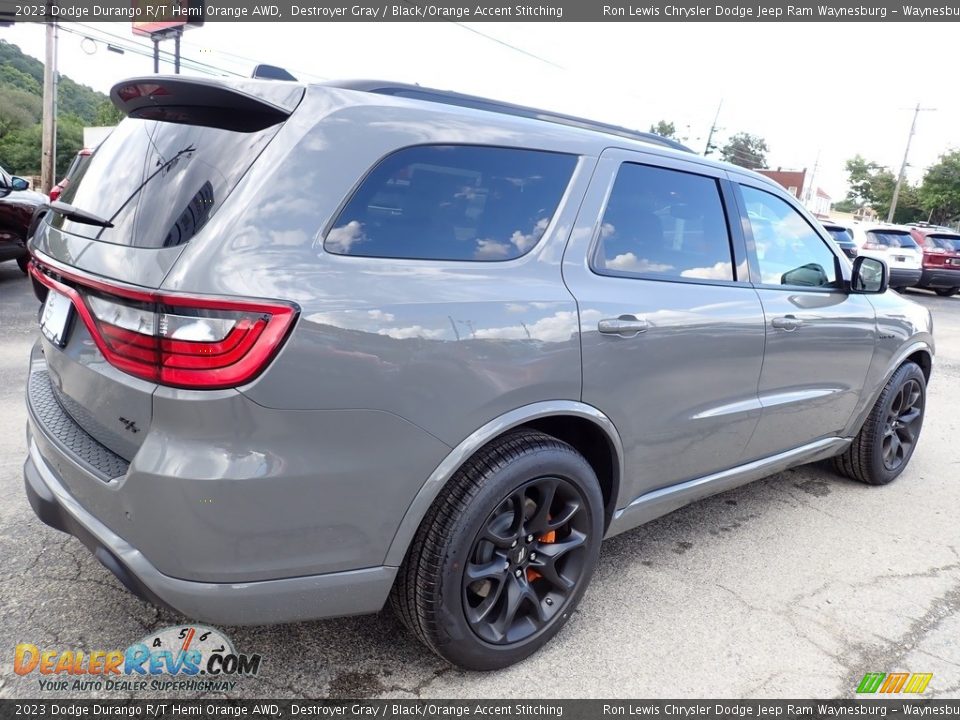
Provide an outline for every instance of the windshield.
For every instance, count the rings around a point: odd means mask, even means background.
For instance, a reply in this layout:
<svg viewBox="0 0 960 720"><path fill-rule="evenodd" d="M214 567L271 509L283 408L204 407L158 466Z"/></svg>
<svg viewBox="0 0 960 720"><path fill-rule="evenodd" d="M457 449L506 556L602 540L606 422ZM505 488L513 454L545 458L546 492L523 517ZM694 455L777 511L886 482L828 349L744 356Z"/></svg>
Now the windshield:
<svg viewBox="0 0 960 720"><path fill-rule="evenodd" d="M87 163L79 163L69 186L60 197L60 201L110 221L115 227L106 228L78 223L53 212L52 224L70 233L116 244L148 248L176 246L187 242L206 224L279 129L279 124L258 132L236 132L215 128L127 118L98 147Z"/></svg>
<svg viewBox="0 0 960 720"><path fill-rule="evenodd" d="M944 235L928 235L927 239L933 242L934 247L951 252L960 252L960 236Z"/></svg>
<svg viewBox="0 0 960 720"><path fill-rule="evenodd" d="M836 226L827 226L827 230L834 240L840 243L851 243L853 239L852 234L848 229Z"/></svg>
<svg viewBox="0 0 960 720"><path fill-rule="evenodd" d="M890 248L905 248L916 249L919 247L912 238L909 233L889 230L873 230L866 233L869 240L875 243L883 245Z"/></svg>

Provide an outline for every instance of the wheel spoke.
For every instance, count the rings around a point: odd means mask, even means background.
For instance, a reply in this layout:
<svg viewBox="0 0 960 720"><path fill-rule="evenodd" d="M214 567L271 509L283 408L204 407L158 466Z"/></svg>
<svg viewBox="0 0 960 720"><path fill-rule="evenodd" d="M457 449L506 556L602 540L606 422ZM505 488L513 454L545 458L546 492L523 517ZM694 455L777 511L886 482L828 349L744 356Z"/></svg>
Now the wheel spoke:
<svg viewBox="0 0 960 720"><path fill-rule="evenodd" d="M489 592L479 605L467 608L467 614L468 620L472 623L477 623L485 621L488 616L500 599L507 581L511 576L503 575L496 584L496 588Z"/></svg>
<svg viewBox="0 0 960 720"><path fill-rule="evenodd" d="M560 574L557 568L557 558L546 554L538 553L537 559L531 562L531 566L548 582L557 590L564 594L570 591L576 583Z"/></svg>
<svg viewBox="0 0 960 720"><path fill-rule="evenodd" d="M503 583L504 587L502 607L497 618L492 624L493 630L502 638L506 638L508 633L516 618L517 613L526 595L521 588L518 579L509 574Z"/></svg>
<svg viewBox="0 0 960 720"><path fill-rule="evenodd" d="M901 424L906 425L911 424L919 418L921 414L921 410L914 406L902 413L898 419Z"/></svg>
<svg viewBox="0 0 960 720"><path fill-rule="evenodd" d="M487 579L501 579L506 573L508 565L508 561L501 557L497 556L492 560L485 563L468 563L464 571L465 577L470 584L479 581Z"/></svg>
<svg viewBox="0 0 960 720"><path fill-rule="evenodd" d="M548 522L551 508L556 492L558 481L552 478L545 478L536 484L535 489L538 496L537 503L537 508L534 514L525 524L526 531L533 534L541 534L548 531Z"/></svg>

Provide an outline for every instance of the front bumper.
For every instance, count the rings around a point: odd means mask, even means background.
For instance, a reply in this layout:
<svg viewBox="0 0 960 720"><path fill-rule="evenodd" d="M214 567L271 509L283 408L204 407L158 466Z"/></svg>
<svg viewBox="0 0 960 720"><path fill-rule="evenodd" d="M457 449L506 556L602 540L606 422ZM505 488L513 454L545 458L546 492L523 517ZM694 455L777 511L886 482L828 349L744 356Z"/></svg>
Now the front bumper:
<svg viewBox="0 0 960 720"><path fill-rule="evenodd" d="M920 269L891 268L889 285L894 288L899 288L912 287L916 285L920 282L922 273Z"/></svg>
<svg viewBox="0 0 960 720"><path fill-rule="evenodd" d="M935 269L925 268L922 272L918 287L929 288L955 288L960 287L960 266L955 269Z"/></svg>
<svg viewBox="0 0 960 720"><path fill-rule="evenodd" d="M31 438L29 442L29 455L24 467L26 494L35 513L44 523L76 537L135 595L156 605L172 609L192 619L223 625L272 624L324 617L374 613L381 609L387 598L397 570L393 567L377 567L319 575L240 583L209 583L178 579L161 573L136 549L87 512L68 492L41 456L36 442Z"/></svg>

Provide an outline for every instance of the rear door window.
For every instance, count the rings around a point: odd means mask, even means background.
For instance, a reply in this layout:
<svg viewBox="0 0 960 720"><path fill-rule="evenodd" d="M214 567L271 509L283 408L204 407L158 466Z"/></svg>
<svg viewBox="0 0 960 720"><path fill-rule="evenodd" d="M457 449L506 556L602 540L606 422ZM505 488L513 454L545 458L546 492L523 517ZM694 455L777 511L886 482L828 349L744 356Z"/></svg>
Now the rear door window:
<svg viewBox="0 0 960 720"><path fill-rule="evenodd" d="M625 162L619 169L600 227L599 237L592 260L593 269L601 274L667 279L730 281L735 280L728 229L717 180L710 177L675 170Z"/></svg>
<svg viewBox="0 0 960 720"><path fill-rule="evenodd" d="M577 156L532 150L477 146L436 145L405 148L382 160L361 183L326 235L323 249L334 254L386 258L476 261L506 261L525 255L539 242L554 215L577 162Z"/></svg>

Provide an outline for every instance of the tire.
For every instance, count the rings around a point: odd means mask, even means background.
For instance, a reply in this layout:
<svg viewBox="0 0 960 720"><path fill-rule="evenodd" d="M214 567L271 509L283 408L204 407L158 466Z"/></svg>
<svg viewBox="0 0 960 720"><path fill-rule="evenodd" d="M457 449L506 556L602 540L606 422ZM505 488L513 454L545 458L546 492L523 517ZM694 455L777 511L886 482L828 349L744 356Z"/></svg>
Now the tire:
<svg viewBox="0 0 960 720"><path fill-rule="evenodd" d="M29 256L25 256L17 257L16 261L18 266L23 273L26 274L28 273Z"/></svg>
<svg viewBox="0 0 960 720"><path fill-rule="evenodd" d="M886 485L901 474L908 464L918 442L924 417L926 392L925 378L919 366L912 362L908 362L899 367L882 391L864 425L847 450L833 460L836 470L847 477L872 485Z"/></svg>
<svg viewBox="0 0 960 720"><path fill-rule="evenodd" d="M492 670L506 667L531 655L556 635L574 611L593 574L603 533L603 499L595 473L587 461L571 446L551 436L531 430L517 430L486 445L458 471L431 506L408 551L391 593L391 605L403 624L430 649L454 665L473 670ZM467 570L474 570L474 581L467 580Z"/></svg>
<svg viewBox="0 0 960 720"><path fill-rule="evenodd" d="M960 288L937 288L934 290L938 296L945 297L951 297L960 293Z"/></svg>

